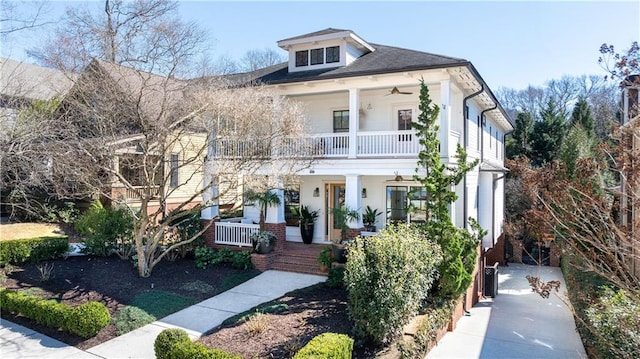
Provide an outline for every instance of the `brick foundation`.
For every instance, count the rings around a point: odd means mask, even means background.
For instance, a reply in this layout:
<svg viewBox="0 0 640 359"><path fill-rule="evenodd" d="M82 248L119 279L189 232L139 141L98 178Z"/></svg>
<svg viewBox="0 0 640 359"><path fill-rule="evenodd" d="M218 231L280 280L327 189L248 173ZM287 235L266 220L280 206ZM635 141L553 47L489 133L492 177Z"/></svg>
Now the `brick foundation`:
<svg viewBox="0 0 640 359"><path fill-rule="evenodd" d="M201 219L201 223L203 227L203 228L209 225L211 225L205 231L202 236L205 240L205 244L210 247L214 247L215 245L215 222L219 221L219 219L213 219L209 220L205 219Z"/></svg>
<svg viewBox="0 0 640 359"><path fill-rule="evenodd" d="M500 266L505 266L505 237L503 233L498 239L492 249L491 247L485 254L486 264L491 266L498 262Z"/></svg>
<svg viewBox="0 0 640 359"><path fill-rule="evenodd" d="M272 268L278 254L275 250L271 252L266 254L251 253L251 261L254 267L260 271L263 272Z"/></svg>
<svg viewBox="0 0 640 359"><path fill-rule="evenodd" d="M274 251L278 253L282 252L285 246L286 238L286 223L285 222L281 223L264 223L264 230L273 232L276 236L276 240L275 244Z"/></svg>
<svg viewBox="0 0 640 359"><path fill-rule="evenodd" d="M361 232L365 230L365 229L363 226L362 228L358 228L354 229L353 228L349 228L347 232L347 239L353 239L359 236L360 236Z"/></svg>

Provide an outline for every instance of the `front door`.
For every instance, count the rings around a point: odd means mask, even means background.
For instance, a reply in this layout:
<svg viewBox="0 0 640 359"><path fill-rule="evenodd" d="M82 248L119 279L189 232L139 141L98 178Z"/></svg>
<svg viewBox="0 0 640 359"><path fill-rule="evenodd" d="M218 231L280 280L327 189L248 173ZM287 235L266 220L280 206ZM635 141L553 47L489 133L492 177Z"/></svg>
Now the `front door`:
<svg viewBox="0 0 640 359"><path fill-rule="evenodd" d="M333 208L339 208L345 204L345 183L332 183L330 184L326 184L325 191L326 194L325 199L325 204L327 220L326 219L327 226L325 233L327 240L340 238L341 230L334 219L332 211Z"/></svg>

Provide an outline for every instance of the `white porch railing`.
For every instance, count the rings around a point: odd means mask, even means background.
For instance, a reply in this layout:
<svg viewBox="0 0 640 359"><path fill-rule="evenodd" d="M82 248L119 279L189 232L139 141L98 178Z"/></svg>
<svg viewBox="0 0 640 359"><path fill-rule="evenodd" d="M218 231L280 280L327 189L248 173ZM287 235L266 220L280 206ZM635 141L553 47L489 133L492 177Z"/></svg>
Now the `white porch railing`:
<svg viewBox="0 0 640 359"><path fill-rule="evenodd" d="M259 225L255 224L247 224L228 222L215 222L215 244L219 244L239 246L252 246L250 238L251 234L259 232Z"/></svg>
<svg viewBox="0 0 640 359"><path fill-rule="evenodd" d="M242 157L291 157L346 158L349 154L350 141L348 133L326 133L322 134L314 134L304 138L292 139L280 139L280 144L273 148L255 141L221 139L217 144L217 156L237 158ZM414 130L401 130L397 131L366 131L358 132L356 142L357 149L355 152L357 157L363 158L370 157L391 157L416 156L421 149L418 136ZM454 131L450 131L448 139L448 149L451 156L455 155L456 144L460 142L461 133Z"/></svg>
<svg viewBox="0 0 640 359"><path fill-rule="evenodd" d="M402 131L386 131L364 132L358 132L357 137L358 147L357 152L357 156L362 157L415 155L420 151L419 139L414 130L404 130Z"/></svg>

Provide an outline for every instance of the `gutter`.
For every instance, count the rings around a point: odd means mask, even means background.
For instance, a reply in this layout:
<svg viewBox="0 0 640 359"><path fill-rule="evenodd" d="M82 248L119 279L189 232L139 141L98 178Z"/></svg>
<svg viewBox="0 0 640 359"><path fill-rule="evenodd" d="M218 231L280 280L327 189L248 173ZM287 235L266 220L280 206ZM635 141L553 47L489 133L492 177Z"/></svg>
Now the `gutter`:
<svg viewBox="0 0 640 359"><path fill-rule="evenodd" d="M495 110L498 108L498 104L497 100L496 100L493 107L483 110L480 115L482 129L481 144L481 153L480 163L481 165L484 161L484 133L485 121L484 114L487 112Z"/></svg>
<svg viewBox="0 0 640 359"><path fill-rule="evenodd" d="M468 137L469 139L468 130L469 112L466 104L468 100L480 94L485 91L484 83L481 82L481 89L467 96L463 100L463 113L464 120L463 133L464 139L463 139L465 151L468 147ZM468 224L467 220L468 216L468 209L467 202L468 204L467 176L465 175L463 179L463 203L465 204L463 207L463 219L465 228L468 228Z"/></svg>

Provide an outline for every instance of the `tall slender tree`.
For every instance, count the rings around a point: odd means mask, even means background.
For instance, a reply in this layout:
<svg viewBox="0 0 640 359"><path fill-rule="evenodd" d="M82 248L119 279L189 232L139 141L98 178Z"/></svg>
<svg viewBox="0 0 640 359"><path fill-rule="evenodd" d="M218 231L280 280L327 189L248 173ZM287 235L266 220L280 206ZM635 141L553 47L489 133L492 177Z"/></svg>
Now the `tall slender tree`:
<svg viewBox="0 0 640 359"><path fill-rule="evenodd" d="M589 105L585 98L581 97L578 101L574 107L570 120L570 126L572 127L578 125L582 126L582 127L590 137L594 136L595 134L594 120L591 114L591 110Z"/></svg>
<svg viewBox="0 0 640 359"><path fill-rule="evenodd" d="M530 158L531 154L531 138L533 130L533 120L531 114L522 112L517 114L516 121L516 125L511 137L508 138L506 142L506 154L507 158L512 159L519 157L525 157Z"/></svg>
<svg viewBox="0 0 640 359"><path fill-rule="evenodd" d="M565 119L557 107L553 99L549 99L545 108L541 111L540 116L542 120L535 123L532 135L532 161L534 165L539 166L550 162L556 158L566 132L565 127Z"/></svg>
<svg viewBox="0 0 640 359"><path fill-rule="evenodd" d="M421 80L419 112L417 123L411 124L417 132L423 149L419 154L417 173L414 178L424 186L428 194L426 206L427 210L427 220L425 227L426 236L436 241L442 247L444 260L439 267L440 276L436 288L442 295L454 298L460 295L468 288L472 281L472 275L475 264L479 239L487 233L482 230L474 219L469 218L472 230L457 228L452 222L450 215L449 208L457 199L457 194L450 189L461 182L465 175L478 164L478 160L467 162L467 155L464 149L458 144L457 151L457 165L447 167L440 159L440 143L438 139L439 127L437 123L439 116L439 107L431 101L428 86Z"/></svg>

